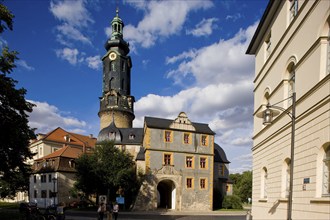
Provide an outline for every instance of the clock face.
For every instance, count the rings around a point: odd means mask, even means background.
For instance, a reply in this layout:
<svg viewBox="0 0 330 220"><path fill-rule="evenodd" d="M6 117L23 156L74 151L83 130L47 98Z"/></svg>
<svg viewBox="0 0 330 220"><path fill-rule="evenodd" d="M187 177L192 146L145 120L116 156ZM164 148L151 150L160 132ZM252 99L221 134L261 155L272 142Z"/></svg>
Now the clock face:
<svg viewBox="0 0 330 220"><path fill-rule="evenodd" d="M117 56L117 54L113 52L112 51L109 55L109 59L111 60L115 60Z"/></svg>

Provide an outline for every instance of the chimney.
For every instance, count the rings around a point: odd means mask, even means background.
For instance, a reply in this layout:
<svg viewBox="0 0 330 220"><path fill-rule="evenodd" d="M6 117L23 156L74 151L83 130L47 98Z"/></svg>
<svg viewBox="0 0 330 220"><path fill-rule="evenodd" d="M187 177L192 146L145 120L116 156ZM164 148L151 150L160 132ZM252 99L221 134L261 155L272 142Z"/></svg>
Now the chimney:
<svg viewBox="0 0 330 220"><path fill-rule="evenodd" d="M90 134L89 137L90 138L92 139L93 138L93 134Z"/></svg>

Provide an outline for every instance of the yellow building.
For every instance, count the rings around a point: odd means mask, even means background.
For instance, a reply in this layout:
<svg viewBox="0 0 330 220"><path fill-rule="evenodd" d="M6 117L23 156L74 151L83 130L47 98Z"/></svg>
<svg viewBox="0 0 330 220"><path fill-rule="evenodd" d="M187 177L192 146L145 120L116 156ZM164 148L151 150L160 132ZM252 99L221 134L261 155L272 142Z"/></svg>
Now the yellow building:
<svg viewBox="0 0 330 220"><path fill-rule="evenodd" d="M252 213L253 219L329 219L330 213L330 76L330 48L329 44L330 4L329 0L296 0L282 1L270 0L268 5L257 29L247 50L247 54L255 55L254 103L253 166L253 192ZM273 121L264 126L260 116L269 102L271 109L278 108L277 114L268 115L268 119L273 116ZM296 123L292 131L292 122Z"/></svg>

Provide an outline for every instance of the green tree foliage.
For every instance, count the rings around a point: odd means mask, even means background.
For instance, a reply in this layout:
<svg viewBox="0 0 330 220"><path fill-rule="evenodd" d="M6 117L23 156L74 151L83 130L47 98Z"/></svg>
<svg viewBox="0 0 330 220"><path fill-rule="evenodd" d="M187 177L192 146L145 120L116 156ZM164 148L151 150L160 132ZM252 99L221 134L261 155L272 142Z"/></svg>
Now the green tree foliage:
<svg viewBox="0 0 330 220"><path fill-rule="evenodd" d="M226 209L243 209L242 204L242 202L239 196L233 195L229 196L225 196L223 202L222 207Z"/></svg>
<svg viewBox="0 0 330 220"><path fill-rule="evenodd" d="M84 154L76 160L77 180L75 188L82 191L87 197L92 194L100 195L102 194L106 195L110 192L110 199L113 200L120 194L125 197L125 203L129 206L135 198L140 186L140 179L136 174L134 162L132 160L132 156L128 153L119 149L114 146L113 142L105 141L97 144L95 151L91 154Z"/></svg>
<svg viewBox="0 0 330 220"><path fill-rule="evenodd" d="M252 198L252 172L250 171L246 171L241 174L238 173L229 175L231 180L233 181L233 194L239 196L242 202L248 202L248 198Z"/></svg>
<svg viewBox="0 0 330 220"><path fill-rule="evenodd" d="M16 51L10 51L7 46L1 46L0 65L0 148L0 197L2 198L15 195L16 191L26 190L28 187L28 180L30 173L30 166L25 163L26 159L31 158L33 155L28 148L30 139L36 138L34 132L28 125L28 112L32 112L33 105L25 100L26 91L24 88L16 89L15 86L18 82L10 77L9 76L15 67L16 67L14 62L18 59ZM7 29L12 30L14 16L7 8L7 7L0 3L0 34Z"/></svg>

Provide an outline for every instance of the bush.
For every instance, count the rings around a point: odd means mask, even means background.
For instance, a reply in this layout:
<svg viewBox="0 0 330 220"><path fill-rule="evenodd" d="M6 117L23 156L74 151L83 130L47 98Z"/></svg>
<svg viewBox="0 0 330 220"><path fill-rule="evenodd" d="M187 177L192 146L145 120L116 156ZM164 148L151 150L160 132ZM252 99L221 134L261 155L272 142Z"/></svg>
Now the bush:
<svg viewBox="0 0 330 220"><path fill-rule="evenodd" d="M243 209L242 203L240 198L239 197L235 195L230 195L232 196L225 196L224 201L223 199L222 207L226 209Z"/></svg>

